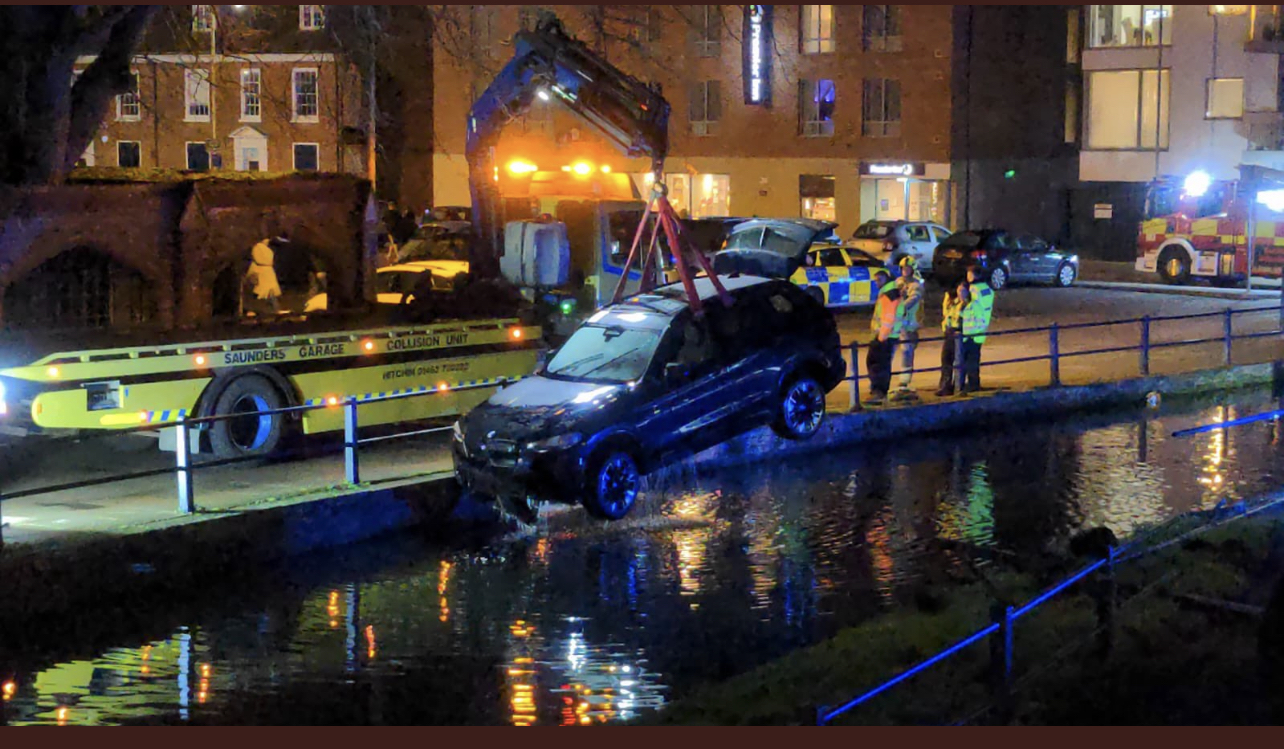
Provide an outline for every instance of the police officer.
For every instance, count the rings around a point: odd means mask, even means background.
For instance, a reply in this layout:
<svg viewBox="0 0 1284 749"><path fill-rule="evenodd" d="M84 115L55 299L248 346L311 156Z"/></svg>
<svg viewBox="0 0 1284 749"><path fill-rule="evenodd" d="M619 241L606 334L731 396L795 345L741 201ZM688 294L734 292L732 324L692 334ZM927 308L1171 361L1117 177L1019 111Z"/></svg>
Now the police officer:
<svg viewBox="0 0 1284 749"><path fill-rule="evenodd" d="M967 273L969 299L962 311L962 348L964 381L960 385L960 394L968 394L980 390L980 379L979 375L981 352L981 348L985 341L992 314L994 293L988 284L981 279L981 273L974 267L970 267Z"/></svg>
<svg viewBox="0 0 1284 749"><path fill-rule="evenodd" d="M918 274L916 258L906 255L899 263L900 274L895 283L901 294L900 312L901 320L901 330L899 338L899 347L901 363L901 371L897 393L893 397L898 400L906 400L914 397L910 387L915 353L922 321L922 300L924 289L923 278Z"/></svg>
<svg viewBox="0 0 1284 749"><path fill-rule="evenodd" d="M903 322L900 309L900 291L884 269L875 273L873 282L879 290L871 323L874 334L867 353L866 364L870 382L870 397L866 402L870 405L880 405L886 398L890 389L892 360Z"/></svg>
<svg viewBox="0 0 1284 749"><path fill-rule="evenodd" d="M942 343L940 362L941 367L939 385L936 395L942 397L953 395L955 391L955 356L962 327L962 314L968 287L963 283L954 288L947 289L942 304L942 329L944 337Z"/></svg>

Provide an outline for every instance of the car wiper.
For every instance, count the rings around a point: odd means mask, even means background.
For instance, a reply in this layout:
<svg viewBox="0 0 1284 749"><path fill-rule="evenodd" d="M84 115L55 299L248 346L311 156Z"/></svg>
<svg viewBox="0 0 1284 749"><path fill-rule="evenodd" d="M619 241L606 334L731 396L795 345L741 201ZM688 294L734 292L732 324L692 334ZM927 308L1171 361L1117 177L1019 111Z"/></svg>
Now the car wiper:
<svg viewBox="0 0 1284 749"><path fill-rule="evenodd" d="M637 346L622 353L606 361L583 373L580 377L587 377L593 373L600 370L609 365L627 356L642 350L643 346Z"/></svg>
<svg viewBox="0 0 1284 749"><path fill-rule="evenodd" d="M569 367L555 371L546 369L546 373L556 376L571 377L576 377L580 375L567 374L565 370L570 369L585 363L596 361L606 356L605 351L576 361Z"/></svg>

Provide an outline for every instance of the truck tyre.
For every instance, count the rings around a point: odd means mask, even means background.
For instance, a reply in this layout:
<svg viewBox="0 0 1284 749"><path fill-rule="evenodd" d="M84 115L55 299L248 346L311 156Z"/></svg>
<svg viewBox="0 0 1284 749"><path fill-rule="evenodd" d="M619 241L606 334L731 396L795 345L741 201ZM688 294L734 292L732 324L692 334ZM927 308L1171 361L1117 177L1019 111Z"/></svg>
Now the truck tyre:
<svg viewBox="0 0 1284 749"><path fill-rule="evenodd" d="M825 415L825 390L813 376L803 373L792 378L784 387L780 395L772 428L781 437L793 440L804 440L810 438L819 430Z"/></svg>
<svg viewBox="0 0 1284 749"><path fill-rule="evenodd" d="M607 447L590 462L583 505L588 513L595 518L610 520L619 520L626 516L632 508L641 489L641 472L631 452L623 447Z"/></svg>
<svg viewBox="0 0 1284 749"><path fill-rule="evenodd" d="M1173 285L1183 285L1189 282L1191 272L1189 258L1186 252L1179 248L1170 247L1161 252L1157 266L1159 274L1165 283Z"/></svg>
<svg viewBox="0 0 1284 749"><path fill-rule="evenodd" d="M285 419L283 414L256 415L255 413L283 408L283 396L267 378L257 375L245 375L233 380L216 399L211 415L243 413L248 415L212 422L209 434L212 451L219 458L266 456L274 451L282 440Z"/></svg>

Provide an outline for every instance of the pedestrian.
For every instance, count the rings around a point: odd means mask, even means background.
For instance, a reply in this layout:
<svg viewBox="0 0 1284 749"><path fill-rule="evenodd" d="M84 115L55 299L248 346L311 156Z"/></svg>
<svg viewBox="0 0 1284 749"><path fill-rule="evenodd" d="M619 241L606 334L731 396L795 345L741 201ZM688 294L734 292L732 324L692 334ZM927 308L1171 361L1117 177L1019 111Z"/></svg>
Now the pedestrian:
<svg viewBox="0 0 1284 749"><path fill-rule="evenodd" d="M962 327L962 312L967 294L967 285L960 283L957 287L947 289L942 304L942 326L943 338L940 361L940 374L939 385L936 395L941 397L952 396L955 391L955 356Z"/></svg>
<svg viewBox="0 0 1284 749"><path fill-rule="evenodd" d="M866 358L866 364L870 382L870 398L865 402L869 405L881 405L886 398L890 389L892 361L902 322L900 310L900 291L892 281L889 273L883 269L875 273L873 282L879 290L871 323L874 333Z"/></svg>
<svg viewBox="0 0 1284 749"><path fill-rule="evenodd" d="M892 397L896 400L908 400L915 397L910 388L914 366L915 354L922 322L922 300L924 289L923 280L917 269L917 263L914 257L907 255L901 259L899 266L900 274L894 283L901 294L900 312L901 320L901 332L899 338L899 345L901 368L897 393Z"/></svg>
<svg viewBox="0 0 1284 749"><path fill-rule="evenodd" d="M985 341L992 314L994 293L990 286L982 279L979 270L973 267L967 271L968 289L968 300L962 311L962 332L963 340L962 349L964 376L959 388L961 395L980 391L980 371L981 348Z"/></svg>

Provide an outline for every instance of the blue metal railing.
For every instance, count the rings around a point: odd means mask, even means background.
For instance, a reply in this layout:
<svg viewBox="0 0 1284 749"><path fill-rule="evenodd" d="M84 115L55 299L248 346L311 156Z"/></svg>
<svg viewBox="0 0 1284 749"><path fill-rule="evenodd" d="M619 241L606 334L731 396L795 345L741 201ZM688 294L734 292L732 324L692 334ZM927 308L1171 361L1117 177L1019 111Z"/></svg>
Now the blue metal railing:
<svg viewBox="0 0 1284 749"><path fill-rule="evenodd" d="M817 711L817 725L826 725L864 703L999 632L1003 635L999 662L991 664L1005 690L1010 688L1013 669L1013 634L1015 622L1091 575L1104 569L1113 575L1117 566L1157 552L1231 522L1260 513L1284 503L1284 495L1276 495L1253 507L1242 501L1228 508L1221 504L1214 510L1213 521L1155 545L1132 551L1144 538L1120 547L1110 547L1107 556L1084 567L1048 588L1018 607L1007 606L996 612L995 621L943 649L939 652L837 707L820 707ZM1233 510L1229 517L1222 516L1221 509ZM1184 515L1173 520L1183 520Z"/></svg>

